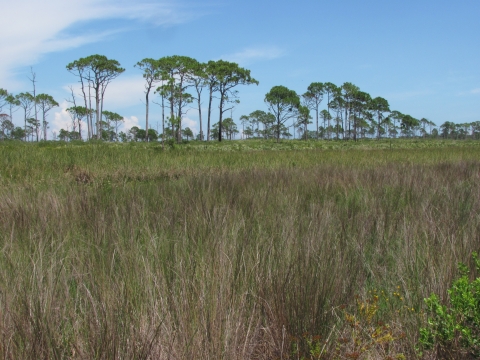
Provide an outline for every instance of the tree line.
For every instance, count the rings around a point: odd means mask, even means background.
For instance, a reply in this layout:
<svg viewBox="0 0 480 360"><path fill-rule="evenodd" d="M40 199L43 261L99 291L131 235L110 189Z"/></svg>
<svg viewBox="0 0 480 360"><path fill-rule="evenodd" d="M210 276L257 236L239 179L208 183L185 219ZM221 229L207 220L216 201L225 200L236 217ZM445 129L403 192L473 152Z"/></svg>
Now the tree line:
<svg viewBox="0 0 480 360"><path fill-rule="evenodd" d="M47 140L47 135L48 123L47 118L48 112L59 105L52 96L44 93L36 94L36 75L32 70L30 79L34 89L30 92L24 92L14 95L8 92L6 89L0 88L0 141L8 138L28 141L27 138L38 141L41 139ZM13 122L13 113L20 109L23 111L24 127L15 126ZM7 113L2 112L5 107L7 109Z"/></svg>
<svg viewBox="0 0 480 360"><path fill-rule="evenodd" d="M158 59L146 58L133 65L141 71L144 79L145 107L145 129L134 127L125 132L118 132L120 124L125 120L120 114L104 109L104 98L108 85L126 70L117 61L102 55L92 55L67 64L66 69L78 78L81 95L76 95L71 89L70 107L66 109L72 120L71 128L61 129L58 135L59 140L83 140L97 139L109 141L153 141L170 139L179 142L183 139L212 140L233 139L241 132L231 116L224 118L225 113L232 110L239 102L238 85L252 85L260 83L250 75L250 70L241 67L235 63L221 60L202 63L190 57L174 55ZM388 101L381 97L373 97L348 81L340 86L329 82L312 82L302 95L284 86L274 86L263 98L268 111L258 110L240 117L242 138L255 138L276 139L296 137L307 139L334 139L355 140L366 138L429 136L451 138L480 137L480 122L457 124L447 121L438 128L433 122L425 118L419 119L390 108ZM49 94L36 94L35 74L32 69L31 81L34 90L13 95L4 89L0 89L0 139L47 140L48 112L59 105ZM188 111L193 109L197 110L200 130L195 138L191 128L182 128L182 120ZM154 130L149 122L151 102L161 107L162 129ZM21 108L24 122L23 128L13 124L13 113ZM208 101L207 116L207 135L203 133L202 101ZM214 98L218 104L218 122L212 124L212 108ZM82 130L87 130L86 139L82 138ZM3 108L7 108L9 113L2 113ZM314 131L308 129L314 123ZM81 128L86 123L86 129Z"/></svg>

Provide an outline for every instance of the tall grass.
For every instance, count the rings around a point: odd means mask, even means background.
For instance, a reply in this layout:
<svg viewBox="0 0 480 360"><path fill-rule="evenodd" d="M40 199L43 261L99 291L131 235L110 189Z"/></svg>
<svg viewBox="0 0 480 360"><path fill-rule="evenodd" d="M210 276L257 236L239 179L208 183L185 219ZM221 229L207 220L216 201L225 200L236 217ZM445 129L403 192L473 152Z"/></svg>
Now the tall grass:
<svg viewBox="0 0 480 360"><path fill-rule="evenodd" d="M228 151L161 150L156 146L87 144L45 145L9 144L0 146L0 344L1 358L236 359L280 359L295 358L290 339L306 334L319 334L326 340L342 322L334 313L338 306L355 304L355 295L363 296L372 288L390 292L400 287L406 304L416 310L400 316L383 308L382 319L396 321L407 335L395 346L410 359L414 357L423 298L434 292L445 296L459 262L468 260L472 251L479 250L480 202L480 147L471 145L412 149L389 149ZM332 356L334 344L326 343L324 356Z"/></svg>

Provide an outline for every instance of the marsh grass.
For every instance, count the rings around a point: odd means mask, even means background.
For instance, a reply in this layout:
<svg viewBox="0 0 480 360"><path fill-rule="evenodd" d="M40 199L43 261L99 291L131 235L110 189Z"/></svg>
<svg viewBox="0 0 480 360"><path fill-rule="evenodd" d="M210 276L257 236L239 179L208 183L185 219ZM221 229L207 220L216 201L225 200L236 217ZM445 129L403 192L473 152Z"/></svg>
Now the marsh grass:
<svg viewBox="0 0 480 360"><path fill-rule="evenodd" d="M401 285L403 301L417 311L399 313L387 307L376 310L382 321L395 323L407 335L395 344L395 352L412 359L422 317L423 298L435 293L445 297L454 275L457 263L469 258L472 251L479 250L480 202L480 147L471 142L425 143L412 149L413 142L397 141L392 149L367 145L351 145L346 149L277 149L271 143L257 144L266 148L226 150L214 145L199 150L192 146L163 151L155 144L74 144L46 143L41 145L8 143L0 145L0 344L1 358L234 359L277 359L298 358L291 350L291 338L335 335L345 323L334 314L340 306L356 306L358 296L368 299L368 291L379 288L391 293ZM322 344L324 358L339 357L333 340ZM307 341L297 343L308 354Z"/></svg>

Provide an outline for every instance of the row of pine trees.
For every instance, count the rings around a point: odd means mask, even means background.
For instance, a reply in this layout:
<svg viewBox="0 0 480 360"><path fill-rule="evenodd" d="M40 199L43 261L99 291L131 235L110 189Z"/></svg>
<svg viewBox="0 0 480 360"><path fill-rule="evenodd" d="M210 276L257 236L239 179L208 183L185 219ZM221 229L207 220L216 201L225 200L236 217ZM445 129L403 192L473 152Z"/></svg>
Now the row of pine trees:
<svg viewBox="0 0 480 360"><path fill-rule="evenodd" d="M70 105L66 110L71 118L71 125L53 134L53 138L61 140L150 141L183 140L246 139L257 138L281 140L294 138L313 139L350 139L411 137L480 138L480 122L458 124L447 121L438 128L434 122L424 118L418 119L390 108L388 101L381 97L373 97L348 81L340 86L327 82L312 82L302 95L284 86L275 86L266 94L264 99L267 110L257 110L239 118L239 125L233 120L232 111L240 101L238 88L242 85L258 85L258 81L250 75L250 71L234 63L221 60L203 63L186 56L169 56L158 59L145 58L134 65L142 73L145 83L145 129L134 127L120 131L124 117L115 112L104 110L103 104L108 85L126 70L117 61L98 54L72 61L65 68L76 77L81 87L77 94L71 87ZM36 94L36 76L32 69L31 75L32 91L13 94L0 87L0 139L15 139L29 141L48 140L48 113L60 105L50 94ZM200 131L196 134L188 127L181 126L185 115L192 110L197 111ZM151 103L158 105L161 112L161 126L152 127L150 119ZM24 126L14 126L13 114L20 109ZM208 104L206 118L206 135L203 130L205 121L202 109L204 103ZM214 106L218 108L218 121L213 122L212 114ZM230 111L230 117L223 116Z"/></svg>

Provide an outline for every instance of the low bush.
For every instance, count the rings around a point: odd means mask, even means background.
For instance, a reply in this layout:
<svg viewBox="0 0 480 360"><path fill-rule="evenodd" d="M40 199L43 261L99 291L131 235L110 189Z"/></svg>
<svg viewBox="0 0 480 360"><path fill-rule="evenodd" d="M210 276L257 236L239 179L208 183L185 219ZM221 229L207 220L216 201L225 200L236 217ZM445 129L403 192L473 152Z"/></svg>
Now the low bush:
<svg viewBox="0 0 480 360"><path fill-rule="evenodd" d="M435 293L425 300L427 311L427 322L425 327L421 328L420 347L425 350L432 350L437 358L476 359L480 358L480 277L471 280L468 268L465 264L459 263L460 277L454 281L452 286L448 291L448 298L447 305L442 305L439 297ZM473 259L475 263L477 271L480 271L480 262L477 253L473 253Z"/></svg>

